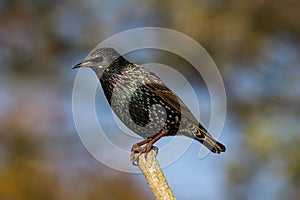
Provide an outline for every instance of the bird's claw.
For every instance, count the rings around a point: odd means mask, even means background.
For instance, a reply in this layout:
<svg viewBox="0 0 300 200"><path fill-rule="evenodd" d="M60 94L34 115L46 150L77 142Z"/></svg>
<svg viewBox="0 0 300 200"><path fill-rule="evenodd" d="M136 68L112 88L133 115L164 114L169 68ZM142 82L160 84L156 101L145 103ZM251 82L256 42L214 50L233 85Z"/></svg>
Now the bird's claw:
<svg viewBox="0 0 300 200"><path fill-rule="evenodd" d="M138 166L138 157L142 154L141 151L142 153L142 148L136 144L134 144L131 149L130 161L134 166Z"/></svg>
<svg viewBox="0 0 300 200"><path fill-rule="evenodd" d="M154 151L155 155L156 157L158 153L158 147L154 146L152 146L152 150Z"/></svg>
<svg viewBox="0 0 300 200"><path fill-rule="evenodd" d="M141 147L136 144L133 145L131 151L130 161L134 166L138 166L138 160L140 156L144 153L146 153L145 158L146 160L147 158L147 153L151 151L152 149L154 152L156 157L158 153L158 148L156 146L152 146L152 145L148 143L146 146L142 147Z"/></svg>

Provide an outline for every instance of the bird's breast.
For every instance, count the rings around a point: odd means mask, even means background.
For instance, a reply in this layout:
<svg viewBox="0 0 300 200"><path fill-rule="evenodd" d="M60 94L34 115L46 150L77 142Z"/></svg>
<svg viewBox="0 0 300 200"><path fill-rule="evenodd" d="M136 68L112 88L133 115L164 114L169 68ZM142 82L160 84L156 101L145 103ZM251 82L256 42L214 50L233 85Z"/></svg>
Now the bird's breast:
<svg viewBox="0 0 300 200"><path fill-rule="evenodd" d="M127 71L127 73L110 75L110 78L105 78L101 82L104 92L111 107L120 120L131 130L143 137L150 137L158 133L163 129L170 129L171 134L176 134L179 126L181 116L179 112L175 110L166 102L152 91L151 92L148 85L139 80L143 77L139 73ZM114 81L106 81L109 79Z"/></svg>

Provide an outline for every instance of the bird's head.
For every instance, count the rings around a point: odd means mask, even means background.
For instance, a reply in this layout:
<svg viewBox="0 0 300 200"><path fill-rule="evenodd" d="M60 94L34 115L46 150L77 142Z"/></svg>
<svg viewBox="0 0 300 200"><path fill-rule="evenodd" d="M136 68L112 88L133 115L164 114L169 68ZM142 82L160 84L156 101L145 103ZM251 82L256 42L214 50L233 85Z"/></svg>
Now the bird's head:
<svg viewBox="0 0 300 200"><path fill-rule="evenodd" d="M102 47L104 48L99 48L95 50L83 61L77 64L72 67L73 69L83 67L89 67L96 71L103 71L115 60L121 56L117 51L112 48Z"/></svg>

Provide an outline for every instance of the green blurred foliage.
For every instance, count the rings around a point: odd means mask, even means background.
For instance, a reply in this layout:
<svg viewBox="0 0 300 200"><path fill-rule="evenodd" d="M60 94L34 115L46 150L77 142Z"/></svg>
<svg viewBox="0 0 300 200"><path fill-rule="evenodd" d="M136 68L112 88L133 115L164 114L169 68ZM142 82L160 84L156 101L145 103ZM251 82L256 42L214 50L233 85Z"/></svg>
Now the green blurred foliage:
<svg viewBox="0 0 300 200"><path fill-rule="evenodd" d="M250 1L228 0L151 1L145 2L130 1L126 2L103 1L98 4L94 1L69 1L5 0L0 2L0 62L1 68L0 89L0 199L146 199L148 194L137 185L130 176L109 170L102 166L92 159L79 142L74 129L70 124L70 97L72 81L70 66L86 51L97 44L99 38L131 28L142 26L162 26L180 31L199 41L212 56L220 69L225 81L228 98L228 116L238 131L238 135L222 135L223 138L230 137L232 146L228 146L230 157L224 166L227 176L226 190L228 199L252 199L254 194L267 199L270 187L278 199L300 199L300 140L299 131L300 109L299 105L300 95L299 39L300 33L300 2L296 0L273 1L269 0L254 0ZM242 137L241 143L236 143L235 137Z"/></svg>

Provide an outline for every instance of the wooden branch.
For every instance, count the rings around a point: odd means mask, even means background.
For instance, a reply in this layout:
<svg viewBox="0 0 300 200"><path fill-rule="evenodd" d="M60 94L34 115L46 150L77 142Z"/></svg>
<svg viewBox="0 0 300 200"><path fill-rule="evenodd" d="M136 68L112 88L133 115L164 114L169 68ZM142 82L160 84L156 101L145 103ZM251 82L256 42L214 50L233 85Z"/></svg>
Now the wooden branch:
<svg viewBox="0 0 300 200"><path fill-rule="evenodd" d="M161 168L158 163L155 153L152 151L148 152L150 153L145 153L140 156L137 160L138 165L140 169L144 175L149 186L153 193L156 200L174 200L176 199L169 185L168 184L166 179L163 173Z"/></svg>

